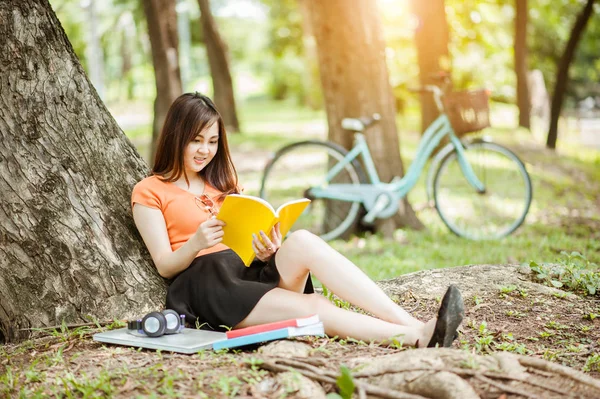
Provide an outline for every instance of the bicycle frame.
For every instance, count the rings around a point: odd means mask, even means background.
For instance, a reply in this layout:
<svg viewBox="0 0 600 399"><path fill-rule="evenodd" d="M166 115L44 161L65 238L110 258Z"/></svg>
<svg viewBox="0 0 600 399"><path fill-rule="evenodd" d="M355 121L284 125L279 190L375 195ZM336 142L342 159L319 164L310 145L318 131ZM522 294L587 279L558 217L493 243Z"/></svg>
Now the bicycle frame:
<svg viewBox="0 0 600 399"><path fill-rule="evenodd" d="M348 154L331 168L320 186L313 187L308 191L312 197L363 203L367 211L364 221L371 222L377 217L386 218L397 212L400 200L415 186L431 154L447 134L451 144L457 152L458 160L467 181L479 192L483 192L485 188L472 169L465 156L463 144L455 134L446 115L442 113L426 130L418 146L415 158L402 178L395 177L390 183L381 182L372 158L364 135L360 133L355 133L355 144ZM362 157L369 181L367 184L329 184L343 168L360 156Z"/></svg>

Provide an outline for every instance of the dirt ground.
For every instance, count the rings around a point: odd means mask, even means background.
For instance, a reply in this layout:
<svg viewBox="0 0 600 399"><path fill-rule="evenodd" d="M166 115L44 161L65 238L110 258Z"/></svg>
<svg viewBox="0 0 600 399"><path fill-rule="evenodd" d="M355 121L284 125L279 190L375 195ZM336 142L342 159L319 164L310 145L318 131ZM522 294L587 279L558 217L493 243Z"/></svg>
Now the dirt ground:
<svg viewBox="0 0 600 399"><path fill-rule="evenodd" d="M318 366L325 373L339 374L341 366L345 365L357 370L374 361L397 355L404 351L418 351L400 346L386 347L361 342L324 338L303 338L297 340L306 344L286 348L287 340L239 351L221 352L206 351L191 355L185 355L101 344L92 341L92 335L100 329L84 327L67 332L35 333L40 337L18 345L6 345L0 349L0 397L107 397L157 396L164 397L317 397L337 390L336 384L322 382L317 393L306 393L306 384L301 384L297 373L285 378L280 374L265 370L261 364L272 356L292 356ZM544 359L579 370L585 370L592 377L600 376L600 358L598 347L600 332L597 319L600 315L600 301L594 297L580 297L555 290L551 293L534 292L520 287L509 286L465 299L466 317L453 347L464 349L458 352L482 355L505 351ZM439 305L436 299L417 298L408 291L397 299L403 307L423 319L433 316ZM482 397L498 397L502 393L495 386L478 383L475 388Z"/></svg>

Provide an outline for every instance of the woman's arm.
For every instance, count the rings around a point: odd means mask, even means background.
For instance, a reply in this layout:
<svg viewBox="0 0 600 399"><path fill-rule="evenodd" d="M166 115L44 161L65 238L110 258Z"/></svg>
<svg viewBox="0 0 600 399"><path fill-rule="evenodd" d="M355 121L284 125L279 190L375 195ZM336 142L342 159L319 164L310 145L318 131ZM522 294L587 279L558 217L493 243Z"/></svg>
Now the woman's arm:
<svg viewBox="0 0 600 399"><path fill-rule="evenodd" d="M211 247L222 241L223 232L222 230L223 222L216 219L210 219L200 225L195 234L182 246L175 251L172 251L170 244L165 221L162 212L159 210L135 203L133 207L133 216L136 226L142 237L148 249L160 275L165 278L172 278L187 268L201 250Z"/></svg>

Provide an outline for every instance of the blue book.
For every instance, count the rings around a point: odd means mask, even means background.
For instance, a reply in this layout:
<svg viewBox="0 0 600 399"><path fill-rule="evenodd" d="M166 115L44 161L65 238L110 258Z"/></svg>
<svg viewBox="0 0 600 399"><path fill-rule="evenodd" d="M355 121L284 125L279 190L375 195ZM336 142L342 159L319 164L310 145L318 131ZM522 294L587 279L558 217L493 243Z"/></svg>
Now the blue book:
<svg viewBox="0 0 600 399"><path fill-rule="evenodd" d="M325 336L323 322L300 327L288 327L280 329L257 333L224 340L215 342L212 345L213 349L215 350L240 347L242 346L286 338L300 336Z"/></svg>

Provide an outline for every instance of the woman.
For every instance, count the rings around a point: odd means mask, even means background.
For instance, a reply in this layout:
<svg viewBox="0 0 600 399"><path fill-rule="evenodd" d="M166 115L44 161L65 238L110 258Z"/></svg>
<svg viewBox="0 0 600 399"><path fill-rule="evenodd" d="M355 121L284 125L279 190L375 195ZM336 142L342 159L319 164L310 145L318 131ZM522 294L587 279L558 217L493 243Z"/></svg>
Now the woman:
<svg viewBox="0 0 600 399"><path fill-rule="evenodd" d="M329 336L349 337L366 341L389 342L392 336L411 346L450 346L464 314L462 299L456 287L451 286L444 297L437 317L425 323L417 320L396 304L357 267L318 237L306 231L295 231L283 242L277 225L271 236L252 237L257 259L247 268L236 254L221 243L223 235L223 222L211 217L212 205L219 205L227 194L239 193L237 175L230 156L223 122L212 101L206 96L188 93L181 96L170 106L158 144L152 175L137 184L132 193L133 218L161 276L173 280L168 290L166 307L186 315L187 321L215 329L236 328L318 314ZM345 300L371 313L374 317L338 308L325 298L314 293L309 273L313 273L325 286Z"/></svg>

